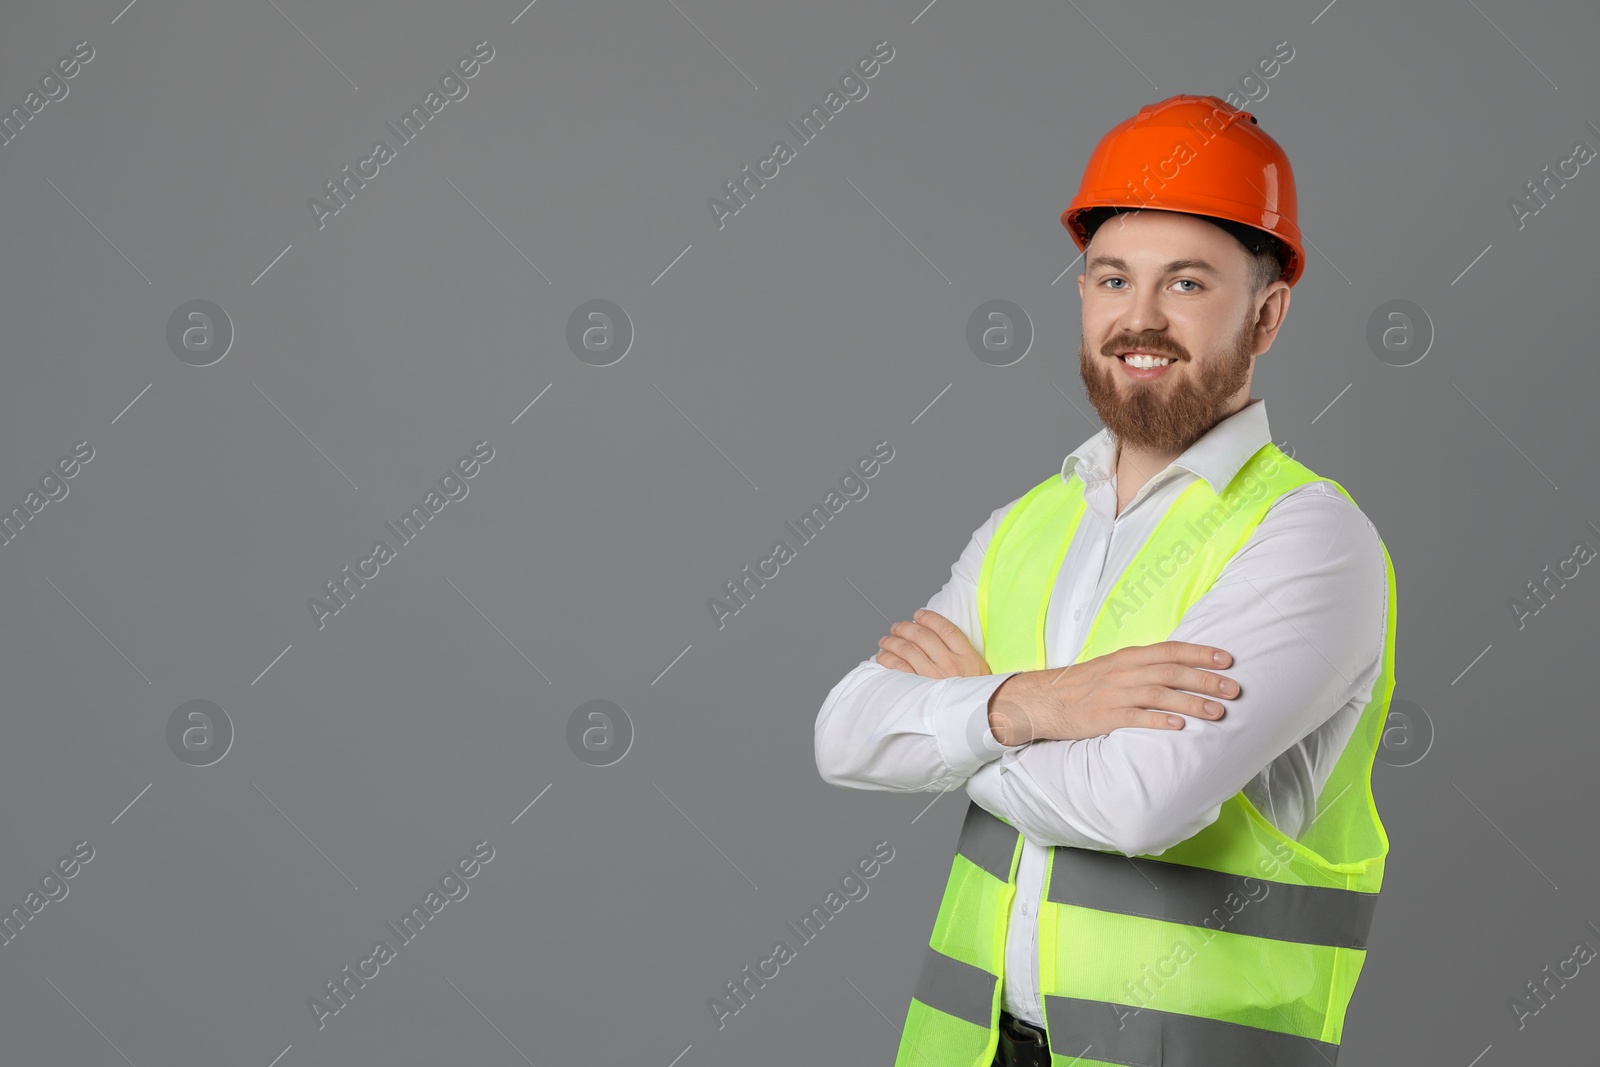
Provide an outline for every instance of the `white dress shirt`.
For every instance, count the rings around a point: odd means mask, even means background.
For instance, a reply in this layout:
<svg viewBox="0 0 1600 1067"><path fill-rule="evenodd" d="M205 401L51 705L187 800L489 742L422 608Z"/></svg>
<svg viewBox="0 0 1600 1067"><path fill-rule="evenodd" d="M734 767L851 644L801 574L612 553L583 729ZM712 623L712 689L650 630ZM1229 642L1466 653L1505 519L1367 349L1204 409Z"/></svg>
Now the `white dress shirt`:
<svg viewBox="0 0 1600 1067"><path fill-rule="evenodd" d="M1024 838L1007 935L1002 1003L1013 1016L1045 1026L1038 986L1037 917L1050 844L1155 856L1216 821L1224 801L1240 791L1284 834L1297 838L1316 815L1318 794L1351 735L1380 671L1388 608L1385 560L1377 532L1361 511L1323 481L1292 490L1273 506L1207 592L1189 609L1170 638L1224 649L1234 663L1216 670L1241 686L1218 721L1184 715L1182 729L1120 728L1096 738L1003 746L988 727L988 698L1010 673L931 680L864 659L829 692L815 722L815 756L822 779L837 786L886 791L947 791L965 783L972 802L1010 822ZM1051 667L1075 663L1102 600L1172 503L1198 477L1219 494L1248 458L1271 440L1264 401L1255 399L1219 423L1141 488L1117 516L1113 437L1104 428L1064 459L1062 478L1076 470L1085 485L1086 508L1058 575L1046 618L1046 646ZM980 564L994 530L1019 497L995 511L975 532L943 588L925 606L958 625L981 655L976 590Z"/></svg>

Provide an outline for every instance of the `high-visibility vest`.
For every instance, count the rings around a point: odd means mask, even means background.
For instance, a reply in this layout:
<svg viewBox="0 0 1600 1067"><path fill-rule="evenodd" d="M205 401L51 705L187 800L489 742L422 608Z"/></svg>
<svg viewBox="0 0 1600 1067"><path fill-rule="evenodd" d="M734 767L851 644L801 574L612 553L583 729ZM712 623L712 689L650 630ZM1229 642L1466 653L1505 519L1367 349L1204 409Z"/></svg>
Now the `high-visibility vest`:
<svg viewBox="0 0 1600 1067"><path fill-rule="evenodd" d="M1389 841L1373 800L1370 776L1393 690L1396 623L1394 569L1384 546L1389 606L1381 669L1354 731L1318 798L1319 813L1297 840L1280 832L1241 791L1224 802L1214 823L1155 857L1058 845L1050 848L1039 912L1037 978L1054 1067L1326 1067L1336 1061L1347 1006L1362 968ZM989 1067L996 1051L1008 922L1023 839L1009 822L970 802L907 1016L894 1067ZM1167 641L1188 609L1207 591L1277 498L1306 482L1324 480L1269 442L1249 459L1219 496L1200 478L1182 492L1106 596L1075 663L1126 647ZM1077 472L1036 485L1005 515L982 561L976 594L985 656L993 674L1048 668L1044 622L1056 579L1086 504Z"/></svg>

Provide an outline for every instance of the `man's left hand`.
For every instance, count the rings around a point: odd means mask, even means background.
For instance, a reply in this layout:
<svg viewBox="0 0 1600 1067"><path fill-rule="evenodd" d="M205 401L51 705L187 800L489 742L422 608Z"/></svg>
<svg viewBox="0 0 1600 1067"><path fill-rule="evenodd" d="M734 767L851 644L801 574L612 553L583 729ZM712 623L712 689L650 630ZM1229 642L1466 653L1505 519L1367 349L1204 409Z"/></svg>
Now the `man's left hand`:
<svg viewBox="0 0 1600 1067"><path fill-rule="evenodd" d="M959 627L938 613L923 609L915 613L912 621L901 621L892 625L890 634L879 640L882 651L875 658L880 665L930 678L967 677L992 674L985 659L977 652Z"/></svg>

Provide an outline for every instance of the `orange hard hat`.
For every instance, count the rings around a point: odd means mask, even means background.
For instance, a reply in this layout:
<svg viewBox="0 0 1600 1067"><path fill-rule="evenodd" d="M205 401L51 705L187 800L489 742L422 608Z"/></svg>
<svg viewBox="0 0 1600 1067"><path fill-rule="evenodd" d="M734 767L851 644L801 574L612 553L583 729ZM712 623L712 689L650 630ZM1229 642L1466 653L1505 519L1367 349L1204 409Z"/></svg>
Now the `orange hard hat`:
<svg viewBox="0 0 1600 1067"><path fill-rule="evenodd" d="M1178 95L1145 107L1110 130L1099 142L1087 162L1078 191L1060 218L1081 251L1086 247L1094 226L1115 209L1153 209L1199 215L1231 232L1250 248L1273 246L1283 267L1281 278L1293 287L1304 268L1303 239L1297 221L1297 200L1292 169L1283 148L1261 128L1256 117L1214 96Z"/></svg>

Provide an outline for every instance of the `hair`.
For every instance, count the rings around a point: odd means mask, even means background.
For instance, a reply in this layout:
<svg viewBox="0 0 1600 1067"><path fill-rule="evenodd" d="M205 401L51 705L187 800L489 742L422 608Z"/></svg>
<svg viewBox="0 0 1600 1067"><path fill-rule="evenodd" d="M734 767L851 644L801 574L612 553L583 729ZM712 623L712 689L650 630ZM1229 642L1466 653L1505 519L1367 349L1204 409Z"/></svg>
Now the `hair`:
<svg viewBox="0 0 1600 1067"><path fill-rule="evenodd" d="M1279 243L1276 238L1269 238L1259 250L1246 249L1250 259L1249 274L1251 295L1258 295L1269 285L1283 276L1283 264L1275 247Z"/></svg>
<svg viewBox="0 0 1600 1067"><path fill-rule="evenodd" d="M1284 267L1282 242L1274 236L1260 229L1227 220L1192 214L1190 216L1213 224L1233 236L1245 250L1248 258L1247 275L1252 295L1258 295L1269 285L1283 276ZM1085 227L1086 245L1104 221L1123 210L1111 207L1098 207L1085 212L1080 218ZM1126 209L1132 211L1143 209Z"/></svg>

